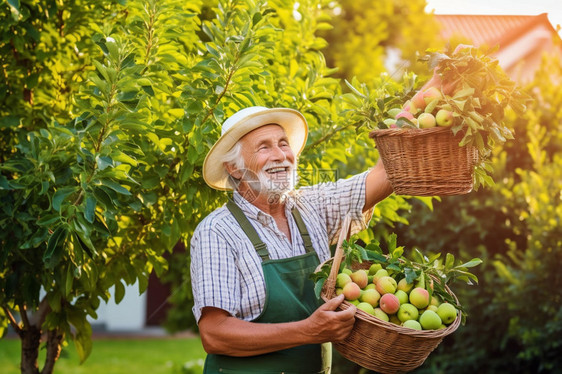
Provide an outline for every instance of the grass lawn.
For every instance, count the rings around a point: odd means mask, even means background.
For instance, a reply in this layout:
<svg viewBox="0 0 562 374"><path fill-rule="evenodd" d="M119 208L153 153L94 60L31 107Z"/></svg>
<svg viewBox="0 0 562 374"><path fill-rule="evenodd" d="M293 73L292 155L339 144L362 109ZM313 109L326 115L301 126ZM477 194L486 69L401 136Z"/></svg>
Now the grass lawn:
<svg viewBox="0 0 562 374"><path fill-rule="evenodd" d="M176 373L187 374L197 374L202 373L202 361L197 365L197 360L204 360L206 355L203 349L199 337L193 338L164 338L130 339L104 338L94 339L92 352L84 364L80 365L73 341L64 347L60 357L55 366L55 374L128 374L133 373L146 374L172 374ZM0 340L0 371L4 374L19 374L20 356L20 341L16 338L5 338ZM38 360L41 369L46 351L42 350ZM196 364L192 369L188 369L186 363Z"/></svg>

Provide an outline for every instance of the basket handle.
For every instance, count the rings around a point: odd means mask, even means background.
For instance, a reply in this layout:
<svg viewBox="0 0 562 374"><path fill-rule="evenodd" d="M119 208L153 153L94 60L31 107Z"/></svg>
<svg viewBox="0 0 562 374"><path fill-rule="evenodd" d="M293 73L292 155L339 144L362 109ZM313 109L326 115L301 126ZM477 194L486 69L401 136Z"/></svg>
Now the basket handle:
<svg viewBox="0 0 562 374"><path fill-rule="evenodd" d="M335 252L330 273L326 281L325 285L328 299L334 298L335 294L335 286L336 280L341 262L344 256L342 247L344 239L349 238L351 222L351 215L347 214L344 219L340 233Z"/></svg>

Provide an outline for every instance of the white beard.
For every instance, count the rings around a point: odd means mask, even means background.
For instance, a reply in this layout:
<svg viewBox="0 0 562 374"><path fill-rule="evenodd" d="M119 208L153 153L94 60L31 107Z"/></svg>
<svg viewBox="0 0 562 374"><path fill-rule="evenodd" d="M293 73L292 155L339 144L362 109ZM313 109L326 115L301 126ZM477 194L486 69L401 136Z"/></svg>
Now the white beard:
<svg viewBox="0 0 562 374"><path fill-rule="evenodd" d="M278 202L283 200L290 191L294 190L295 186L297 183L297 176L295 164L291 164L288 160L283 162L275 162L266 164L257 174L257 180L248 181L252 189L255 191L266 195L269 202ZM287 172L270 174L266 170L278 167L287 168Z"/></svg>

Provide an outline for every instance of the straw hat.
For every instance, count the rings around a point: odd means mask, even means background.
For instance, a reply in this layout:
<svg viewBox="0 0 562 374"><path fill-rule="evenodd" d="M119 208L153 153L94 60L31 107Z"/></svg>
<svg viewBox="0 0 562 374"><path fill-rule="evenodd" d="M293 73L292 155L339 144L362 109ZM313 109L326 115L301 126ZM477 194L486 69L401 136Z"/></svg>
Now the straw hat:
<svg viewBox="0 0 562 374"><path fill-rule="evenodd" d="M295 110L286 108L270 108L255 106L240 110L226 120L222 126L221 136L210 150L205 159L203 165L203 178L210 187L220 190L232 190L232 188L228 183L228 174L223 164L224 155L235 145L238 140L251 131L267 124L278 124L283 128L288 138L291 147L296 156L301 153L305 145L308 134L308 127L304 116L299 112Z"/></svg>

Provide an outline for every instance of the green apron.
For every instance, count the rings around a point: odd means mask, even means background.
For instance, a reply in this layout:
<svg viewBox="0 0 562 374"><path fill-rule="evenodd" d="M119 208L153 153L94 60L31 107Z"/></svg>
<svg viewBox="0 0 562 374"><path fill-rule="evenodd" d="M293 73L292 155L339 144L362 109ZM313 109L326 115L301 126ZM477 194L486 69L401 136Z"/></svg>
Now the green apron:
<svg viewBox="0 0 562 374"><path fill-rule="evenodd" d="M276 323L302 320L311 315L320 304L314 293L314 286L309 276L319 264L319 260L312 246L308 232L298 210L293 209L292 213L302 238L305 245L306 254L284 259L270 260L266 245L262 242L257 233L242 211L233 201L228 201L227 206L251 241L262 260L262 267L265 279L266 291L266 298L263 312L252 322L265 323ZM210 354L206 357L204 374L227 373L235 373L242 374L253 373L268 374L279 373L290 374L294 373L305 374L329 373L331 362L331 343L305 345L265 354L247 357L238 357Z"/></svg>

